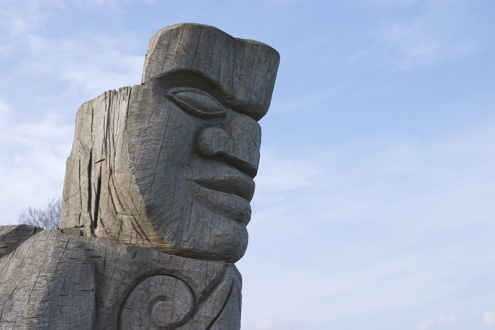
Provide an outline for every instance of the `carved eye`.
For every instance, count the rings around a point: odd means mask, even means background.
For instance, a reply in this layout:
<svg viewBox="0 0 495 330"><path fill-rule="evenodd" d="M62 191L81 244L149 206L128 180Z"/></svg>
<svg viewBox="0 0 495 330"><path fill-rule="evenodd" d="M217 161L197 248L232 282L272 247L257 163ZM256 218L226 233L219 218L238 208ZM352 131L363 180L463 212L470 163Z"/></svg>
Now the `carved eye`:
<svg viewBox="0 0 495 330"><path fill-rule="evenodd" d="M202 118L215 118L225 116L225 111L223 106L214 98L210 95L197 89L189 88L183 88L170 91L165 94L178 106L191 115Z"/></svg>

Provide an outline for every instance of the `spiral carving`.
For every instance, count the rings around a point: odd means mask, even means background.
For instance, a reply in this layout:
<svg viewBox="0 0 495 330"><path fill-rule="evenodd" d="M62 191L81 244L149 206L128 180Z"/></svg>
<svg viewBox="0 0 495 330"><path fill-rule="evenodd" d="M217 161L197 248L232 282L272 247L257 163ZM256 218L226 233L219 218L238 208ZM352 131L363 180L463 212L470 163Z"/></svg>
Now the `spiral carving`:
<svg viewBox="0 0 495 330"><path fill-rule="evenodd" d="M164 275L155 275L146 278L136 285L125 300L119 318L119 329L151 329L170 330L178 328L190 319L194 310L194 296L192 291L188 285L183 281L175 277Z"/></svg>

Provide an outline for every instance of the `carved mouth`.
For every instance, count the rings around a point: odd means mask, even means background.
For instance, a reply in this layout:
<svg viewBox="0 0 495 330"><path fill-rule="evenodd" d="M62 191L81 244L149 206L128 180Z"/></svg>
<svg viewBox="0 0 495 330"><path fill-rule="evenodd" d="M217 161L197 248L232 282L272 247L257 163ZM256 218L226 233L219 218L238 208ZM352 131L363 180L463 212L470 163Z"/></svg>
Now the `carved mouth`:
<svg viewBox="0 0 495 330"><path fill-rule="evenodd" d="M253 180L247 175L242 173L236 169L228 168L222 168L221 170L205 171L196 176L192 175L186 175L186 180L189 184L192 194L199 203L214 212L229 219L247 224L250 220L251 216L251 211L250 202L254 194L255 185Z"/></svg>
<svg viewBox="0 0 495 330"><path fill-rule="evenodd" d="M240 176L235 177L228 177L218 178L214 180L206 179L193 179L192 181L199 185L209 189L235 195L240 197L244 199L249 202L252 200L254 193L255 186L253 180Z"/></svg>

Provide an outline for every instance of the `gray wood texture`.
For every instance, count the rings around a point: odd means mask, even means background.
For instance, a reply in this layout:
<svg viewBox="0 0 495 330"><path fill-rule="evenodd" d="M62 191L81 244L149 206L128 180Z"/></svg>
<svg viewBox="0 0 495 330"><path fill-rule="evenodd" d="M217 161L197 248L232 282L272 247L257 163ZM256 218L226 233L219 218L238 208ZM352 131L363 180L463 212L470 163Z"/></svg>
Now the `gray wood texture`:
<svg viewBox="0 0 495 330"><path fill-rule="evenodd" d="M7 256L0 259L0 293L0 329L178 329L182 330L205 329L240 329L240 304L241 276L233 264L221 261L203 261L170 255L146 248L127 245L100 238L67 235L58 230L42 232L32 237Z"/></svg>
<svg viewBox="0 0 495 330"><path fill-rule="evenodd" d="M16 248L33 235L43 230L44 229L36 227L29 225L13 225L11 226L0 226L0 258L8 254L16 249Z"/></svg>
<svg viewBox="0 0 495 330"><path fill-rule="evenodd" d="M86 250L78 248L78 243L53 234L49 231L43 231L26 241L14 251L0 259L0 272L2 280L0 282L0 329L91 329L95 315L94 299L95 295L95 270Z"/></svg>

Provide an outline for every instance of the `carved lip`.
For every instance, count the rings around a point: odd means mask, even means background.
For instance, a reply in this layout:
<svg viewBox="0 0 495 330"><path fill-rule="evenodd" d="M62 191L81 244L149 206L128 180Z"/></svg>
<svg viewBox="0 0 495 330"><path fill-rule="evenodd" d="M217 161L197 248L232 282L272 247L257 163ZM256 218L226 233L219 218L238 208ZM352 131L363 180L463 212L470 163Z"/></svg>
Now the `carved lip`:
<svg viewBox="0 0 495 330"><path fill-rule="evenodd" d="M233 167L227 166L223 166L217 163L212 163L205 166L199 171L191 167L185 169L184 176L190 187L192 194L199 203L208 208L214 212L227 218L247 224L250 220L251 216L251 211L250 202L254 196L255 184L252 178Z"/></svg>
<svg viewBox="0 0 495 330"><path fill-rule="evenodd" d="M244 199L249 203L252 199L254 194L255 186L254 180L251 177L235 168L230 166L222 166L218 164L208 164L211 166L206 166L200 171L196 171L192 168L187 168L185 172L184 172L186 180L191 181L205 188L221 192L238 196Z"/></svg>
<svg viewBox="0 0 495 330"><path fill-rule="evenodd" d="M199 185L209 189L215 190L226 193L236 195L244 199L249 202L252 200L254 193L255 185L253 180L249 178L242 176L227 176L214 179L205 178L201 178L193 179L192 181Z"/></svg>
<svg viewBox="0 0 495 330"><path fill-rule="evenodd" d="M251 218L251 210L250 203L245 199L235 194L225 192L218 190L205 187L194 182L190 182L191 190L196 201L213 212L227 219L228 219L243 223L247 225Z"/></svg>

